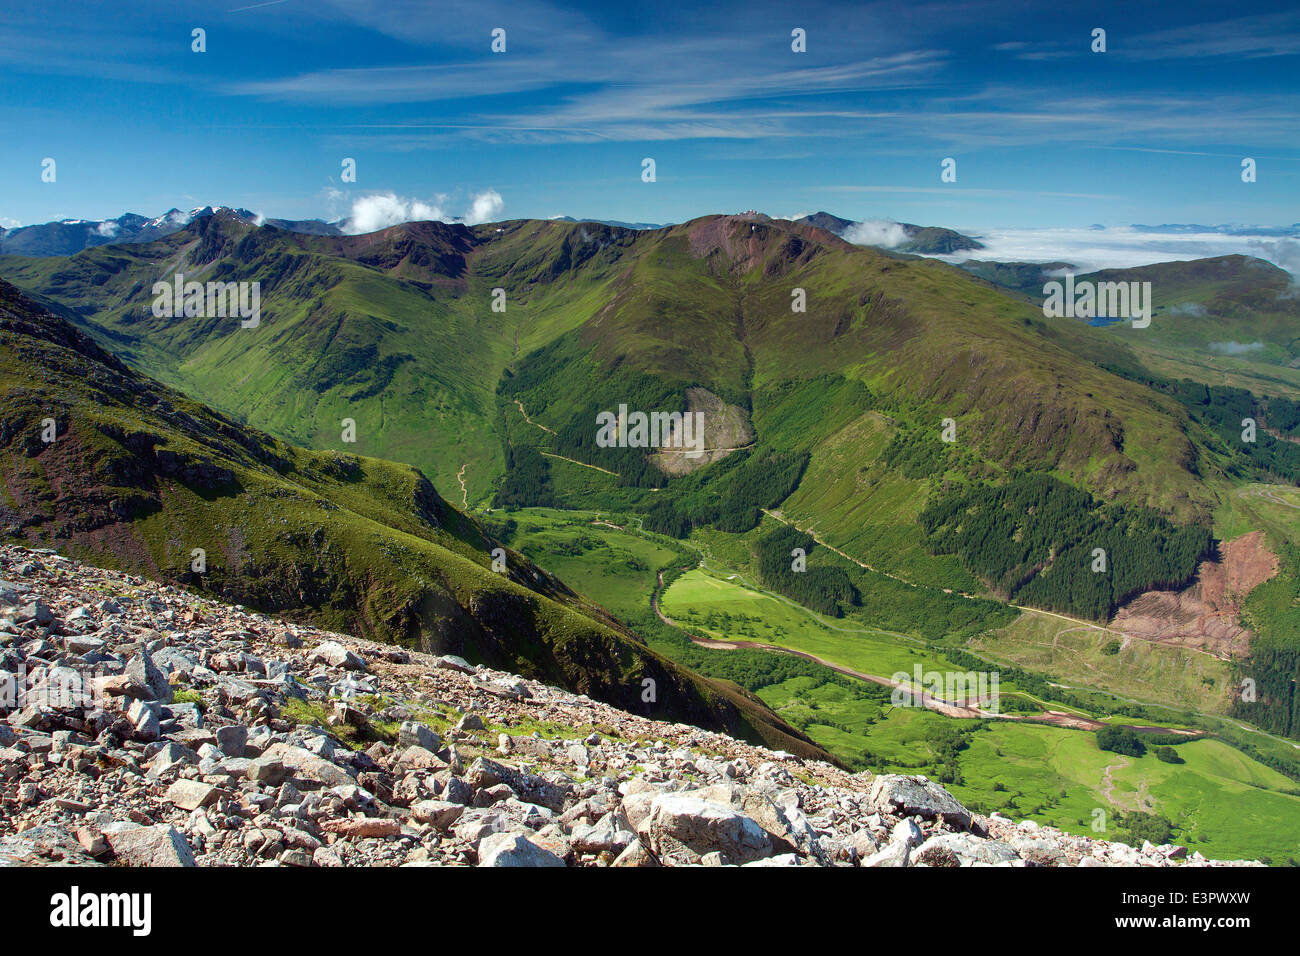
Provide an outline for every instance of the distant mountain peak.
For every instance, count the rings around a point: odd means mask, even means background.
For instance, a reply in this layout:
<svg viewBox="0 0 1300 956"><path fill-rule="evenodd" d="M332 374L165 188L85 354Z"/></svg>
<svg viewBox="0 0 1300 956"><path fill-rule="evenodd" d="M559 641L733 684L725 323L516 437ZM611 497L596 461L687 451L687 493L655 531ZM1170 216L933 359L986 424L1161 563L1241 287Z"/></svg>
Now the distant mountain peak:
<svg viewBox="0 0 1300 956"><path fill-rule="evenodd" d="M70 219L0 230L0 254L39 256L71 255L91 247L119 243L140 243L153 241L179 231L198 220L213 217L259 227L267 225L293 232L315 235L342 235L339 224L316 220L292 220L270 219L245 208L207 204L186 210L173 207L157 217L149 218L133 213L126 213L114 219L98 220Z"/></svg>
<svg viewBox="0 0 1300 956"><path fill-rule="evenodd" d="M984 245L973 238L943 227L929 227L887 219L859 221L850 220L822 211L794 220L821 228L857 245L869 245L894 251L925 255L943 255L962 251L983 249Z"/></svg>

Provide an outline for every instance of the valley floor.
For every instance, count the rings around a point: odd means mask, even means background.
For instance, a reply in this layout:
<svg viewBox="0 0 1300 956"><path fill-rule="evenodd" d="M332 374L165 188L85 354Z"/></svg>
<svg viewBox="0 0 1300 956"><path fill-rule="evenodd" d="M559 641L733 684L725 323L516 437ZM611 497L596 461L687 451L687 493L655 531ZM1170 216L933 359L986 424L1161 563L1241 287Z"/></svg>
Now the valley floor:
<svg viewBox="0 0 1300 956"><path fill-rule="evenodd" d="M1250 751L1295 764L1297 745L1225 717L1215 703L1226 676L1225 664L1208 653L1134 640L1114 655L1103 651L1115 635L1040 613L1022 613L1010 628L977 636L961 649L984 657L993 671L1011 664L1066 677L1076 704L1043 698L1035 687L1002 680L1000 714L927 698L927 709L891 706L889 695L899 673L954 671L945 647L895 630L878 628L854 614L831 620L755 584L744 537L712 532L681 542L640 531L635 519L544 509L523 509L508 516L516 524L512 544L591 598L633 623L655 648L708 675L736 680L849 765L873 770L928 773L980 809L1023 815L1079 834L1094 833L1099 819L1112 830L1131 812L1166 818L1178 838L1216 854L1266 857L1281 863L1300 854L1300 783L1249 756ZM1099 750L1092 732L1110 723L1182 737L1176 748L1182 763L1163 763L1150 751L1137 759ZM786 675L772 650L808 659L807 671ZM1142 719L1114 712L1127 701L1141 705ZM868 682L881 693L862 690Z"/></svg>

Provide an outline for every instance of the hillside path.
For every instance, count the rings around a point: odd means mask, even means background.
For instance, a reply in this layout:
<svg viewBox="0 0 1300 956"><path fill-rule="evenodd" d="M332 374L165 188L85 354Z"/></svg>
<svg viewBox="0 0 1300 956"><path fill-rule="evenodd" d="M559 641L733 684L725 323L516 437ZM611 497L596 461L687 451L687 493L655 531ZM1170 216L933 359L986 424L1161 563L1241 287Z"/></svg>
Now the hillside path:
<svg viewBox="0 0 1300 956"><path fill-rule="evenodd" d="M801 527L794 521L785 517L780 511L761 509L763 513L812 537L815 542L864 569L890 578L913 587L936 590L949 594L954 594L968 600L981 600L980 596L961 591L921 584L871 566L855 558L825 541L814 531ZM1028 606L1008 601L1004 604L1027 613L1048 616L1083 627L1116 635L1127 639L1135 636L1119 630L1080 618Z"/></svg>

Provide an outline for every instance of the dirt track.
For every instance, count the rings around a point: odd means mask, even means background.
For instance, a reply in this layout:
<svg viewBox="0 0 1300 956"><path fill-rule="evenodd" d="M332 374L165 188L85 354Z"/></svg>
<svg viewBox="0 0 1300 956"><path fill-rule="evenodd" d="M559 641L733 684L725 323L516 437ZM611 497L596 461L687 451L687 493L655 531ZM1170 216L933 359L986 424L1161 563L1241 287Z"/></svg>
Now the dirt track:
<svg viewBox="0 0 1300 956"><path fill-rule="evenodd" d="M657 574L657 585L652 595L652 607L656 615L662 622L679 630L698 646L716 650L757 649L788 654L809 660L851 677L889 687L904 687L911 690L912 685L879 675L870 674L840 665L805 652L766 643L744 640L720 640L701 637L689 631L680 623L664 614L660 606L659 598L663 583L663 572ZM1049 724L1071 729L1094 731L1108 725L1102 721L1062 711L1047 710L1035 715L995 713L976 707L953 704L922 691L919 696L923 707L956 719L999 719ZM1144 725L1114 725L1141 732L1171 733L1188 737L1204 736L1202 731L1156 727Z"/></svg>

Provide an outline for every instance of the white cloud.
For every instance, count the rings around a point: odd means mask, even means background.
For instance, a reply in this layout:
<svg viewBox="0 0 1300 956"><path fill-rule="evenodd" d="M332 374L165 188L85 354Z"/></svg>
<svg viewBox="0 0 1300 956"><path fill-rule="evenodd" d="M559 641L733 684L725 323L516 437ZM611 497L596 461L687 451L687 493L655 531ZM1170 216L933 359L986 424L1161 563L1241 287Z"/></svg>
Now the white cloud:
<svg viewBox="0 0 1300 956"><path fill-rule="evenodd" d="M1274 263L1292 274L1293 279L1300 280L1300 241L1289 238L1265 239L1252 240L1248 245L1254 255Z"/></svg>
<svg viewBox="0 0 1300 956"><path fill-rule="evenodd" d="M350 216L343 229L350 234L362 234L378 231L404 222L434 220L446 221L448 217L442 208L423 201L401 198L392 193L368 195L354 201Z"/></svg>
<svg viewBox="0 0 1300 956"><path fill-rule="evenodd" d="M480 223L498 220L506 205L499 193L489 188L473 197L470 208L463 218L467 225L476 225Z"/></svg>
<svg viewBox="0 0 1300 956"><path fill-rule="evenodd" d="M971 259L983 260L1040 262L1061 261L1073 264L1077 273L1109 268L1129 268L1157 263L1237 254L1257 257L1273 263L1295 275L1300 273L1300 243L1293 239L1207 232L1154 232L1123 227L1102 229L1086 228L994 229L982 232L960 229L982 242L987 248L936 257L956 264Z"/></svg>
<svg viewBox="0 0 1300 956"><path fill-rule="evenodd" d="M1242 355L1262 351L1265 347L1263 341L1256 341L1248 343L1240 343L1233 341L1227 342L1214 342L1209 345L1210 351L1231 356Z"/></svg>
<svg viewBox="0 0 1300 956"><path fill-rule="evenodd" d="M405 222L431 221L454 222L459 221L473 225L498 219L506 206L498 191L487 189L473 196L467 210L461 215L452 214L446 207L447 196L439 195L432 201L400 197L391 192L367 195L353 201L350 214L341 227L345 233L354 235L374 232Z"/></svg>
<svg viewBox="0 0 1300 956"><path fill-rule="evenodd" d="M114 220L104 220L96 228L95 232L100 236L105 237L116 237L120 229L120 223Z"/></svg>
<svg viewBox="0 0 1300 956"><path fill-rule="evenodd" d="M908 235L900 224L891 220L875 219L856 223L845 230L842 237L850 243L888 248L894 248L908 242Z"/></svg>

